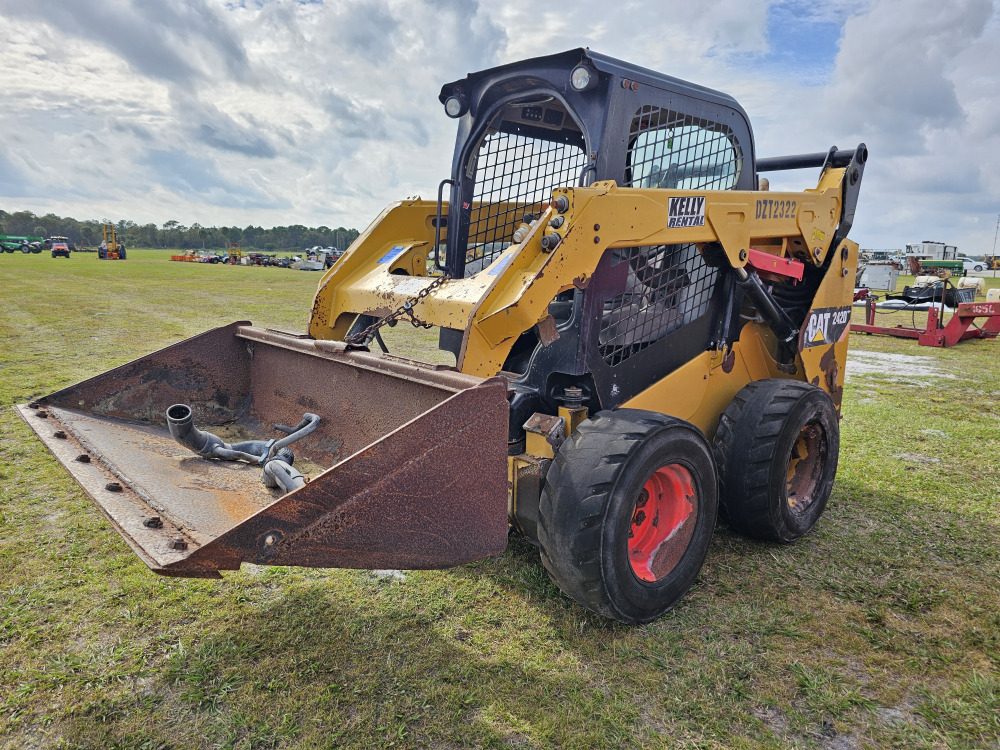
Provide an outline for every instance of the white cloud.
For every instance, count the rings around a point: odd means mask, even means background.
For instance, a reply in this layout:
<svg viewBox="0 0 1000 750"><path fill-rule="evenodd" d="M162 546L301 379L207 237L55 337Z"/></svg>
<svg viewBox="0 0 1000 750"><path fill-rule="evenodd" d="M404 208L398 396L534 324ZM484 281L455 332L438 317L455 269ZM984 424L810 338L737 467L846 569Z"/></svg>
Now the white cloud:
<svg viewBox="0 0 1000 750"><path fill-rule="evenodd" d="M857 223L859 238L869 234L882 246L899 247L907 242L930 237L958 243L966 253L980 253L991 249L992 231L1000 205L1000 191L993 175L1000 164L997 154L1000 141L995 123L1000 121L1000 101L995 97L998 78L996 43L997 19L991 0L956 0L947 4L934 0L876 0L866 13L852 17L846 22L835 71L823 105L809 121L814 130L828 122L855 141L864 140L872 152Z"/></svg>
<svg viewBox="0 0 1000 750"><path fill-rule="evenodd" d="M389 201L419 193L429 198L450 169L454 127L436 99L442 84L484 67L583 46L736 95L750 115L761 156L869 144L871 155L853 234L863 246L896 246L927 236L953 241L972 253L990 249L1000 198L1000 102L996 95L1000 67L999 20L990 0L835 0L819 4L797 0L727 0L605 3L594 0L544 5L523 0L481 5L473 0L350 0L328 4L278 0L180 0L170 3L138 3L121 0L0 0L0 74L5 82L5 111L0 123L0 205L9 210L51 211L80 218L108 216L161 223L170 218L203 225L304 223L364 227ZM797 38L805 50L816 23L843 27L836 48L832 37L818 79L811 61L791 56L780 45ZM808 186L813 174L781 176L796 190Z"/></svg>

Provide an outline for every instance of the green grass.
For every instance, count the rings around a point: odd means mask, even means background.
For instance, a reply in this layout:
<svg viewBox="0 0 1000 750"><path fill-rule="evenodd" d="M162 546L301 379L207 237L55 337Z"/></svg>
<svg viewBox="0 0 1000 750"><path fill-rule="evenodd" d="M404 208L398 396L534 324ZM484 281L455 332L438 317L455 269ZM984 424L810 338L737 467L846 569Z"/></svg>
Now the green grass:
<svg viewBox="0 0 1000 750"><path fill-rule="evenodd" d="M215 325L242 319L285 330L303 330L319 274L283 270L169 263L169 253L130 251L126 262L104 262L80 253L68 260L0 254L4 288L0 320L0 748L595 747L906 747L982 748L1000 742L1000 551L1000 416L1000 341L970 341L948 350L923 349L910 340L855 336L855 349L927 356L956 378L905 382L887 375L856 377L846 385L840 470L829 509L812 535L789 547L749 542L720 527L698 583L678 608L648 627L622 627L583 611L551 585L531 546L515 540L505 555L448 571L408 573L403 582L354 571L246 567L216 582L165 579L150 574L10 407Z"/></svg>

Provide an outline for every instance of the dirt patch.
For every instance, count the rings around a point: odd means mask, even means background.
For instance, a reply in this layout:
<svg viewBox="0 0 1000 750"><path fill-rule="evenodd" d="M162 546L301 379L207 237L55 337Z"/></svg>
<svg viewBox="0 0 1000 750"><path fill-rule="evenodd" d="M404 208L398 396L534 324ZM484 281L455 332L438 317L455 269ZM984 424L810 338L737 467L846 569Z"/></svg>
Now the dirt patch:
<svg viewBox="0 0 1000 750"><path fill-rule="evenodd" d="M864 351L851 351L848 355L845 378L849 381L858 376L876 376L896 382L910 382L921 383L920 379L933 378L955 379L955 375L942 368L934 358L922 356Z"/></svg>
<svg viewBox="0 0 1000 750"><path fill-rule="evenodd" d="M781 710L772 706L762 706L751 709L753 714L757 718L774 734L779 736L786 733L789 725L787 719Z"/></svg>
<svg viewBox="0 0 1000 750"><path fill-rule="evenodd" d="M394 569L377 569L369 571L372 576L378 579L401 582L406 580L406 576L402 571Z"/></svg>
<svg viewBox="0 0 1000 750"><path fill-rule="evenodd" d="M894 457L906 461L918 463L940 463L941 459L939 458L918 453L908 452L899 453L893 454Z"/></svg>
<svg viewBox="0 0 1000 750"><path fill-rule="evenodd" d="M856 736L852 735L838 735L833 737L823 739L821 745L826 750L856 750L861 747L860 742Z"/></svg>
<svg viewBox="0 0 1000 750"><path fill-rule="evenodd" d="M879 719L886 724L892 726L904 726L914 722L914 717L909 711L896 707L890 707L888 708L877 708L876 713Z"/></svg>

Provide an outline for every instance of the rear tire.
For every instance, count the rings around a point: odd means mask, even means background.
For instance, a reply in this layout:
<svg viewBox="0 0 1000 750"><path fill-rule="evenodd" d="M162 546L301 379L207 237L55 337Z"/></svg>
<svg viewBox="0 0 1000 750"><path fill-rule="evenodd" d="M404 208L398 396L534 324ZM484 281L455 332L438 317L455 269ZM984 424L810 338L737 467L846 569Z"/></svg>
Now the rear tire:
<svg viewBox="0 0 1000 750"><path fill-rule="evenodd" d="M697 428L681 420L648 411L622 409L602 412L582 424L561 446L547 474L540 502L538 536L542 562L559 589L590 610L625 623L649 622L674 607L693 584L707 555L716 522L718 499L714 460L708 442Z"/></svg>
<svg viewBox="0 0 1000 750"><path fill-rule="evenodd" d="M720 514L735 531L753 538L784 543L793 542L812 529L822 515L831 493L839 457L839 421L837 412L828 394L816 386L796 380L770 379L750 383L741 390L723 413L715 439L714 452L719 471Z"/></svg>

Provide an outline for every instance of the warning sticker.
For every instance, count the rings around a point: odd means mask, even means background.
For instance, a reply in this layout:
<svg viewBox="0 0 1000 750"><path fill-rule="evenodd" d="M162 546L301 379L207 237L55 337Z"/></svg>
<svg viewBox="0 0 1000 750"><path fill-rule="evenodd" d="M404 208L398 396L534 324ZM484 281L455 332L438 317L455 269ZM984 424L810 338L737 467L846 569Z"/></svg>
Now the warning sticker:
<svg viewBox="0 0 1000 750"><path fill-rule="evenodd" d="M491 266L487 272L487 275L492 276L498 275L503 271L513 258L516 253L512 251L500 256Z"/></svg>
<svg viewBox="0 0 1000 750"><path fill-rule="evenodd" d="M851 306L832 308L822 308L812 311L802 330L802 349L836 343L844 336L850 323L851 313Z"/></svg>
<svg viewBox="0 0 1000 750"><path fill-rule="evenodd" d="M396 245L377 261L378 264L384 264L393 262L397 258L408 248L404 245Z"/></svg>
<svg viewBox="0 0 1000 750"><path fill-rule="evenodd" d="M705 195L679 198L669 198L668 205L668 228L696 227L705 225Z"/></svg>

